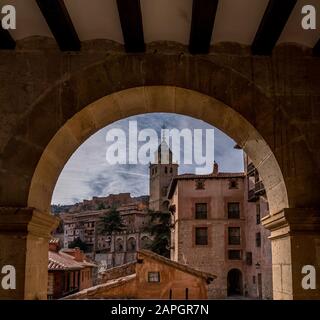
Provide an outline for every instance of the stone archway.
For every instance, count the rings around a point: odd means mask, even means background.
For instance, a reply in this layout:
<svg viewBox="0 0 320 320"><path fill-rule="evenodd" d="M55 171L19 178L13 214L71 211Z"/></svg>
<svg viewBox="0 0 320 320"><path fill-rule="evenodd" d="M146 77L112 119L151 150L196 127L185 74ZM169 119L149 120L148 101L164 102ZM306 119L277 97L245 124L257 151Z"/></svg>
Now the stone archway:
<svg viewBox="0 0 320 320"><path fill-rule="evenodd" d="M133 115L154 112L168 112L186 115L203 120L209 123L223 131L235 140L254 161L264 182L272 214L289 207L287 192L282 173L273 152L258 131L242 116L230 107L214 98L192 90L170 86L150 86L127 89L104 97L88 105L69 120L56 134L45 149L37 166L32 179L28 200L28 207L35 208L42 212L49 212L52 194L59 175L68 159L83 142L98 130L115 121Z"/></svg>
<svg viewBox="0 0 320 320"><path fill-rule="evenodd" d="M308 264L317 266L318 258L317 244L320 238L318 183L319 165L316 149L318 145L316 126L305 120L305 113L300 113L300 107L308 110L317 106L317 100L295 99L289 93L299 89L303 97L317 94L317 87L310 84L305 88L295 87L296 83L289 82L292 73L283 73L282 64L288 65L285 48L262 63L259 58L240 54L232 57L225 52L207 56L191 56L180 46L152 45L158 50L151 50L142 55L126 55L116 46L106 54L104 50L93 53L89 50L76 55L65 56L49 50L54 68L44 61L45 55L36 51L28 51L11 59L27 59L28 63L18 65L17 78L24 72L40 72L37 68L41 64L41 77L32 77L32 85L29 78L14 83L14 96L20 95L26 99L12 99L11 82L5 83L3 87L5 110L14 110L13 114L6 115L0 120L6 124L0 135L0 242L9 249L0 251L0 261L5 264L13 264L19 266L17 291L6 292L0 288L0 298L46 298L46 271L47 239L56 222L48 213L52 192L61 170L74 151L91 135L104 126L117 120L133 115L151 112L174 112L201 119L219 128L235 140L252 159L264 182L270 205L270 216L262 222L272 231L274 299L319 298L318 292L301 290L301 266ZM281 78L280 85L265 78L264 74L275 73ZM301 54L298 65L307 65L309 60ZM30 64L28 59L37 58L37 64ZM13 256L10 248L20 248ZM302 129L309 128L306 135ZM31 69L24 70L24 65Z"/></svg>
<svg viewBox="0 0 320 320"><path fill-rule="evenodd" d="M228 272L227 279L227 292L228 296L243 295L243 283L242 272L238 269L232 269Z"/></svg>
<svg viewBox="0 0 320 320"><path fill-rule="evenodd" d="M84 108L68 121L56 134L45 149L42 155L32 178L28 199L28 207L36 208L42 212L49 212L52 194L59 175L69 158L82 143L94 133L114 121L134 115L155 112L164 112L182 114L202 120L220 129L236 141L250 157L259 171L265 186L270 205L270 211L275 213L289 207L287 192L282 173L273 152L258 131L242 116L230 107L214 98L195 91L171 86L151 86L149 87L141 87L124 90L104 97L96 101Z"/></svg>

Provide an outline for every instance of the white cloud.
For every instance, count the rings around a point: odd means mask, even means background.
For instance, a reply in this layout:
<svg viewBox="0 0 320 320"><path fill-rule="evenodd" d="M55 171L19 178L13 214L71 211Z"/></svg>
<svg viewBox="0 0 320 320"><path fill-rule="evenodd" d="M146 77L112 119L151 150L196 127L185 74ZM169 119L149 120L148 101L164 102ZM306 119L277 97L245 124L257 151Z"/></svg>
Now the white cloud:
<svg viewBox="0 0 320 320"><path fill-rule="evenodd" d="M149 128L155 129L160 137L161 128L165 125L167 129L174 128L181 129L185 128L194 129L209 129L213 127L203 121L180 115L159 113L153 114L141 115L118 121L101 130L92 136L79 147L67 163L60 176L56 185L51 203L58 204L69 204L86 199L90 199L94 196L105 196L111 193L130 192L136 196L149 193L149 187L148 178L149 170L147 165L109 165L106 161L106 152L107 148L106 135L108 131L113 128L120 128L128 132L128 120L138 120L138 129ZM219 130L215 128L215 160L218 162L220 171L229 172L239 172L243 171L243 152L234 149L235 142ZM194 172L196 166L192 165L181 165L179 169L179 173ZM199 146L195 145L196 150L200 150Z"/></svg>

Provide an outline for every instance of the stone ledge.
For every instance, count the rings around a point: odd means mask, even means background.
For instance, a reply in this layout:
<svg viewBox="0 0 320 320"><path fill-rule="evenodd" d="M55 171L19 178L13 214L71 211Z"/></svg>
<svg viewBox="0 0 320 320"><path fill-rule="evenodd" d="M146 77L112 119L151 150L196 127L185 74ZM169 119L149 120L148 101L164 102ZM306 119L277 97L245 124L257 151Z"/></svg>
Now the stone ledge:
<svg viewBox="0 0 320 320"><path fill-rule="evenodd" d="M61 53L61 52L54 38L43 36L30 36L17 41L17 45L15 50L7 50L7 52L32 51L49 51L56 52L62 55L81 55L81 53L93 51L98 52L115 51L113 52L125 53L124 46L123 44L109 39L92 39L81 42L81 50L79 51ZM236 56L251 56L251 49L250 45L229 41L223 41L211 45L209 54L203 56L208 56L216 54L224 54ZM153 41L146 44L146 53L153 53L155 54L159 52L166 53L178 52L182 54L190 55L187 45L175 41L161 40L159 41ZM282 43L276 46L273 52L273 56L292 54L292 50L298 56L312 56L312 48L296 43L286 42L288 43ZM268 59L271 57L265 56L256 56L257 59Z"/></svg>
<svg viewBox="0 0 320 320"><path fill-rule="evenodd" d="M52 230L59 225L59 219L55 217L48 214L37 211L31 208L0 207L0 233L13 233L17 235L30 235L37 236L49 239Z"/></svg>
<svg viewBox="0 0 320 320"><path fill-rule="evenodd" d="M320 211L315 209L309 208L287 208L277 213L263 218L262 218L261 222L263 226L272 232L271 239L277 237L291 235L295 233L307 232L308 233L318 233L320 230Z"/></svg>

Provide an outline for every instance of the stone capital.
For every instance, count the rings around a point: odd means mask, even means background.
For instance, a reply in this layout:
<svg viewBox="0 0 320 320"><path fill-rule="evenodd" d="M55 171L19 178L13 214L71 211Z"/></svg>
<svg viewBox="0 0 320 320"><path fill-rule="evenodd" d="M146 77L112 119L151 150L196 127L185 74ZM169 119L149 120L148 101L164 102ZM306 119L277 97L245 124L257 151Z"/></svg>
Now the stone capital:
<svg viewBox="0 0 320 320"><path fill-rule="evenodd" d="M316 233L320 233L320 211L310 208L286 208L281 211L263 218L261 221L262 225L267 229L271 231L271 239L284 236L307 233L309 234Z"/></svg>
<svg viewBox="0 0 320 320"><path fill-rule="evenodd" d="M0 233L13 233L16 235L31 235L46 238L50 238L51 231L59 225L59 219L47 213L43 213L32 208L22 208L4 207L0 207Z"/></svg>

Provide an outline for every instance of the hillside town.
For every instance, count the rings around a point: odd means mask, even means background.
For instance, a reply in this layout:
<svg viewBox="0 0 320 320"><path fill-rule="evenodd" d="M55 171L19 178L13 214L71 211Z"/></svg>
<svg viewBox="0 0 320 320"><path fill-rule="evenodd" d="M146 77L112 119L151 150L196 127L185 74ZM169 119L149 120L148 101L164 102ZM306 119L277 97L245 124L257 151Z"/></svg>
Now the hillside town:
<svg viewBox="0 0 320 320"><path fill-rule="evenodd" d="M149 183L150 195L134 197L129 193L111 194L105 197L97 197L69 206L52 206L52 213L60 217L61 221L50 242L48 270L49 274L48 299L144 298L183 299L223 299L233 297L260 299L272 299L272 273L271 248L268 231L261 226L261 219L268 214L268 204L263 184L256 169L248 157L244 156L245 172L232 173L220 172L218 164L214 163L211 173L206 175L178 174L179 166L173 161L172 152L163 140L155 155L155 161L149 165Z"/></svg>

